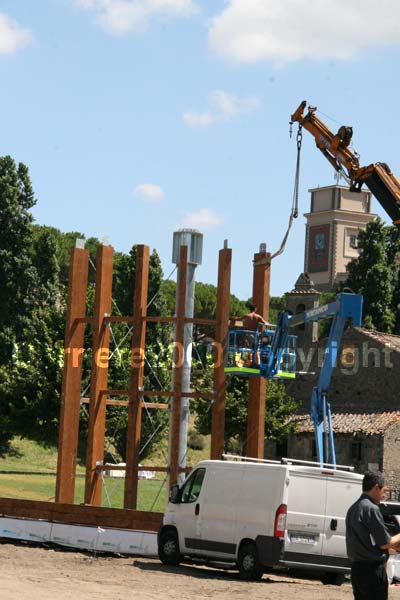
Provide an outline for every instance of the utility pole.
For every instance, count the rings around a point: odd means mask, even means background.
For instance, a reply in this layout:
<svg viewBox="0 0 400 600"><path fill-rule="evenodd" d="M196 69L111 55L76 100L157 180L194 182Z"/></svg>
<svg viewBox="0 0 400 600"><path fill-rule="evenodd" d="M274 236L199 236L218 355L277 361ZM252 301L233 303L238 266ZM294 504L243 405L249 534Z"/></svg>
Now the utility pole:
<svg viewBox="0 0 400 600"><path fill-rule="evenodd" d="M193 229L181 229L173 233L173 251L172 262L178 265L178 282L181 278L180 268L186 268L186 287L184 315L185 319L193 319L194 313L195 278L195 269L202 261L203 234ZM183 362L181 388L183 396L179 399L173 396L172 403L180 402L179 440L178 447L178 469L184 469L186 465L187 443L190 411L189 400L184 394L190 392L193 334L193 323L184 321L183 348L178 348L176 354ZM170 471L176 467L170 461L174 456L173 447L174 439L172 433L174 429L171 422L170 430L169 451L169 459ZM182 246L187 246L187 262L184 266L180 265L180 250ZM178 471L177 483L182 483L186 473ZM173 374L174 380L179 367L175 365Z"/></svg>

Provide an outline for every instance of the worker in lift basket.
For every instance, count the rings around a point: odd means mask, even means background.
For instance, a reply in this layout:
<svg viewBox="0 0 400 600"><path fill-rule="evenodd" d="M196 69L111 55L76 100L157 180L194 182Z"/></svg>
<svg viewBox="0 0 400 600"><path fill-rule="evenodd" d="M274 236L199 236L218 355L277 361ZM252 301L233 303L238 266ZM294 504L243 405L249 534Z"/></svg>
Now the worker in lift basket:
<svg viewBox="0 0 400 600"><path fill-rule="evenodd" d="M351 573L351 580L355 600L388 600L388 581L386 573L386 564L388 557L389 549L396 549L400 543L400 534L391 537L385 526L378 504L384 500L387 490L382 473L366 472L363 479L362 486L363 493L360 497L349 509L346 516L346 536L347 554L352 562Z"/></svg>
<svg viewBox="0 0 400 600"><path fill-rule="evenodd" d="M259 366L261 375L266 375L268 364L269 356L271 349L271 340L269 335L262 334L261 339L257 353L256 360L256 364Z"/></svg>
<svg viewBox="0 0 400 600"><path fill-rule="evenodd" d="M241 319L243 323L243 329L249 330L256 331L260 325L266 325L267 323L265 319L255 311L257 311L257 306L251 303L247 303L246 306L248 307L249 311L247 314L242 316Z"/></svg>

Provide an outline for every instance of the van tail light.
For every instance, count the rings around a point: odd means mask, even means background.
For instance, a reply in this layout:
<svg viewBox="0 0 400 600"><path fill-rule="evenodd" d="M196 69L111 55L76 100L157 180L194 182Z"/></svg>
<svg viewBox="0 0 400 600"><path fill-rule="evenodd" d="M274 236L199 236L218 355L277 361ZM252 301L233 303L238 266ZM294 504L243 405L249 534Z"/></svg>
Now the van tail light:
<svg viewBox="0 0 400 600"><path fill-rule="evenodd" d="M275 518L274 533L274 537L283 538L285 534L286 525L287 509L287 505L281 504L278 508L276 512Z"/></svg>

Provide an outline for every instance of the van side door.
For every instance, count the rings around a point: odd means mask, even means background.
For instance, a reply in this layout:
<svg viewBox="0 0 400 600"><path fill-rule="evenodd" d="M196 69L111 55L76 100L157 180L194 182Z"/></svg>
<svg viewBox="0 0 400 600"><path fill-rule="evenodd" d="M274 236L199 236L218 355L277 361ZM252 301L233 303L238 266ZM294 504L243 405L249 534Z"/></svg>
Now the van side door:
<svg viewBox="0 0 400 600"><path fill-rule="evenodd" d="M202 493L203 483L206 473L205 467L200 467L191 473L181 489L179 504L175 505L175 515L180 547L182 551L192 554L200 554L200 547L202 519L202 513L200 510L200 502L205 493Z"/></svg>
<svg viewBox="0 0 400 600"><path fill-rule="evenodd" d="M236 522L236 515L238 500L242 490L241 484L244 471L236 465L232 466L228 463L224 469L212 467L207 470L207 484L204 501L199 505L203 515L202 526L202 539L201 544L206 556L223 560L235 559L237 547L235 538Z"/></svg>

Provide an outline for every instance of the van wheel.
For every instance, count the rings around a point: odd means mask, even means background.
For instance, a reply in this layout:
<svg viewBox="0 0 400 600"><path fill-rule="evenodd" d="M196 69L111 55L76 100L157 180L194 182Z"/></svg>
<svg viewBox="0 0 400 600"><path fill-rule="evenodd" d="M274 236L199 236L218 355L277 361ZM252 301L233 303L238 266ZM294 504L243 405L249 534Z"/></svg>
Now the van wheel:
<svg viewBox="0 0 400 600"><path fill-rule="evenodd" d="M339 586L343 584L345 580L345 576L341 573L337 573L327 572L328 573L324 573L321 577L321 582L325 585L334 585Z"/></svg>
<svg viewBox="0 0 400 600"><path fill-rule="evenodd" d="M263 568L259 561L257 549L253 542L247 542L242 545L239 551L237 563L241 579L248 580L258 580L262 578L263 572Z"/></svg>
<svg viewBox="0 0 400 600"><path fill-rule="evenodd" d="M168 530L160 534L158 550L159 557L162 563L168 565L178 566L180 564L181 558L179 547L179 541L178 536L176 531L172 530Z"/></svg>

